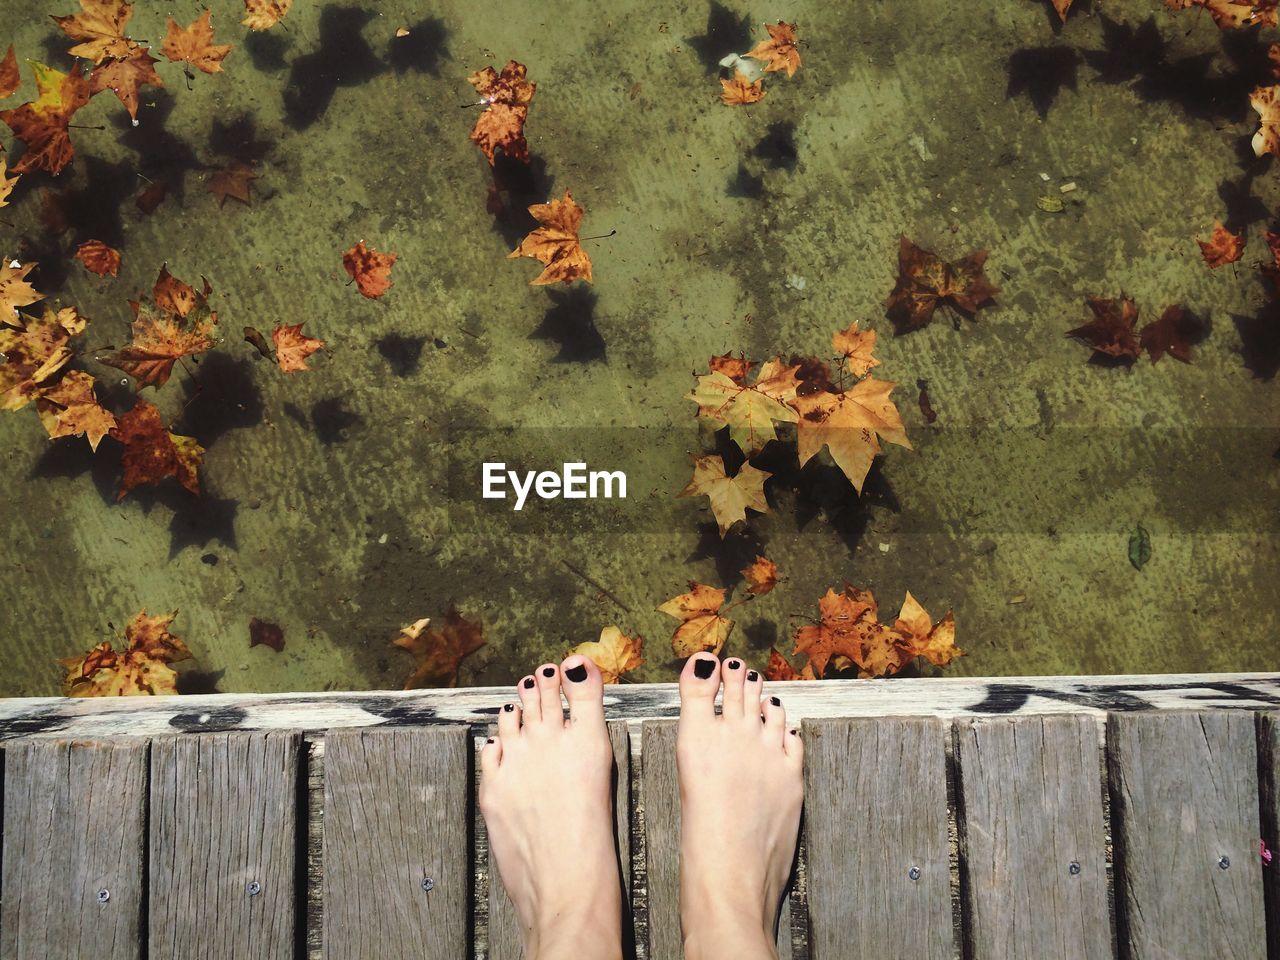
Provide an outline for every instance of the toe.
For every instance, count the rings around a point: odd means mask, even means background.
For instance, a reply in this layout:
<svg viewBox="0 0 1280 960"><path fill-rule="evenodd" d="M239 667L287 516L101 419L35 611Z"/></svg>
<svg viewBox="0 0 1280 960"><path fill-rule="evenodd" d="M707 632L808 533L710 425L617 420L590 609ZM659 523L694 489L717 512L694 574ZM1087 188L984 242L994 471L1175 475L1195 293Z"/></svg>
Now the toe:
<svg viewBox="0 0 1280 960"><path fill-rule="evenodd" d="M564 717L559 670L556 665L547 663L541 666L535 671L536 682L541 708L542 720L544 724L563 726Z"/></svg>
<svg viewBox="0 0 1280 960"><path fill-rule="evenodd" d="M575 723L589 722L599 722L603 720L603 683L599 669L593 661L581 655L572 655L562 662L560 669L564 681L563 688L569 707L570 720Z"/></svg>
<svg viewBox="0 0 1280 960"><path fill-rule="evenodd" d="M491 776L498 768L501 762L502 752L502 745L501 740L495 737L490 737L482 747L480 754L480 765L483 776Z"/></svg>
<svg viewBox="0 0 1280 960"><path fill-rule="evenodd" d="M508 739L519 736L522 724L522 711L519 705L510 701L499 709L497 727L498 737Z"/></svg>
<svg viewBox="0 0 1280 960"><path fill-rule="evenodd" d="M736 658L728 658L722 663L721 676L723 684L723 693L722 711L725 717L736 717L742 714L744 707L744 688L746 668L742 661Z"/></svg>
<svg viewBox="0 0 1280 960"><path fill-rule="evenodd" d="M777 743L781 746L786 728L786 714L779 697L774 695L765 697L761 704L764 722L764 729L767 737L776 739Z"/></svg>
<svg viewBox="0 0 1280 960"><path fill-rule="evenodd" d="M744 715L754 719L755 710L749 708L760 703L763 693L764 681L762 675L754 669L747 669L745 677L743 695Z"/></svg>
<svg viewBox="0 0 1280 960"><path fill-rule="evenodd" d="M796 765L802 765L804 749L801 727L793 724L789 728L784 740L784 751L789 759L794 761Z"/></svg>
<svg viewBox="0 0 1280 960"><path fill-rule="evenodd" d="M719 661L711 654L703 652L691 656L686 663L679 680L679 686L681 701L681 718L710 718L714 716L714 701L720 682Z"/></svg>
<svg viewBox="0 0 1280 960"><path fill-rule="evenodd" d="M526 724L541 721L541 702L534 675L528 675L521 679L517 685L517 690L523 712L523 720Z"/></svg>

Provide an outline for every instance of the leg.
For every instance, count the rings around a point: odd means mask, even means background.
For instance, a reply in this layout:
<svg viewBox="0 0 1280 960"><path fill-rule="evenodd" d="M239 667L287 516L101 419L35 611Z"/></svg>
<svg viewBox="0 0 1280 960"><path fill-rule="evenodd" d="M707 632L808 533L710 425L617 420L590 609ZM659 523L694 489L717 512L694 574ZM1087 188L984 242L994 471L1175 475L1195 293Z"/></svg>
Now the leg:
<svg viewBox="0 0 1280 960"><path fill-rule="evenodd" d="M575 654L558 667L546 663L517 685L520 704L508 703L499 713L497 736L488 742L481 753L482 776L479 802L501 879L520 919L526 960L617 960L621 955L621 902L619 866L615 850L611 784L613 755L604 719L601 675L593 662ZM561 690L569 701L569 718L564 717Z"/></svg>
<svg viewBox="0 0 1280 960"><path fill-rule="evenodd" d="M761 699L763 680L734 657L720 665L712 655L703 653L689 659L680 678L681 710L677 740L677 757L682 809L681 870L681 916L687 960L771 960L776 957L774 930L782 894L795 852L803 794L801 739L788 725L778 698ZM714 698L723 684L722 714L714 714Z"/></svg>

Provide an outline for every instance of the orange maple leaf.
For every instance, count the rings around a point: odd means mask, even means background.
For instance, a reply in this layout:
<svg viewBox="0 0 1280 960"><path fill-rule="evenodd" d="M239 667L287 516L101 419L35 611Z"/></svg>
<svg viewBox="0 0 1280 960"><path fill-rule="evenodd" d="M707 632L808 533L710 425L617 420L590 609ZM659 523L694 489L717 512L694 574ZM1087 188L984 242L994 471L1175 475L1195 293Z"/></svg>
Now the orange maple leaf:
<svg viewBox="0 0 1280 960"><path fill-rule="evenodd" d="M1194 6L1202 7L1208 10L1218 27L1223 30L1239 28L1250 25L1277 26L1276 0L1165 0L1166 7L1173 10L1179 10Z"/></svg>
<svg viewBox="0 0 1280 960"><path fill-rule="evenodd" d="M132 325L132 344L101 360L133 376L143 386L160 387L170 378L174 366L180 358L204 352L212 348L218 315L207 307L207 297L212 291L206 279L202 293L171 275L163 265L153 290L154 306L130 301L136 315Z"/></svg>
<svg viewBox="0 0 1280 960"><path fill-rule="evenodd" d="M763 81L758 79L753 82L739 70L735 70L735 76L731 79L721 78L722 91L720 96L723 104L730 105L744 105L758 102L764 98L766 93L763 87Z"/></svg>
<svg viewBox="0 0 1280 960"><path fill-rule="evenodd" d="M817 679L811 662L807 662L802 670L797 673L789 661L775 648L771 648L770 655L764 673L765 678L770 681L808 681Z"/></svg>
<svg viewBox="0 0 1280 960"><path fill-rule="evenodd" d="M508 254L508 259L519 257L531 257L545 264L543 271L532 281L531 285L543 285L558 282L570 283L579 278L592 283L592 264L579 239L579 230L584 211L573 200L570 191L566 189L564 198L530 206L527 211L542 225L529 233L515 250Z"/></svg>
<svg viewBox="0 0 1280 960"><path fill-rule="evenodd" d="M707 495L722 538L735 523L746 520L746 512L748 508L761 513L769 512L763 488L764 483L772 474L758 469L749 463L743 463L733 477L727 476L724 469L723 458L717 455L694 457L694 472L691 480L677 496L682 497Z"/></svg>
<svg viewBox="0 0 1280 960"><path fill-rule="evenodd" d="M98 240L87 240L77 248L74 258L81 261L87 269L99 276L109 275L116 277L122 260L119 251Z"/></svg>
<svg viewBox="0 0 1280 960"><path fill-rule="evenodd" d="M797 377L798 366L787 366L776 356L761 366L754 382L747 383L744 376L736 380L714 367L710 373L698 376L697 385L686 398L698 404L698 416L728 425L730 437L748 457L756 454L777 437L775 423L793 423L799 418L794 406L800 381Z"/></svg>
<svg viewBox="0 0 1280 960"><path fill-rule="evenodd" d="M56 311L46 304L42 318L36 318L15 312L12 319L0 322L0 353L7 358L0 366L0 409L13 410L22 408L53 385L59 374L75 356L69 345L70 339L83 331L86 322L72 306Z"/></svg>
<svg viewBox="0 0 1280 960"><path fill-rule="evenodd" d="M820 622L800 628L795 635L795 653L807 653L817 677L823 676L829 662L838 661L837 666L843 666L845 661L859 666L860 676L885 676L898 672L912 657L905 638L899 631L879 623L877 606L873 594L847 584L839 595L830 587L819 603Z"/></svg>
<svg viewBox="0 0 1280 960"><path fill-rule="evenodd" d="M940 621L934 624L928 614L908 590L894 628L905 640L907 651L911 657L920 656L937 666L946 666L957 657L965 655L955 644L955 625L953 613L950 609Z"/></svg>
<svg viewBox="0 0 1280 960"><path fill-rule="evenodd" d="M758 362L750 360L744 356L734 357L730 354L711 357L709 363L709 371L721 373L737 384L744 384L751 371L758 366Z"/></svg>
<svg viewBox="0 0 1280 960"><path fill-rule="evenodd" d="M657 610L682 621L672 636L672 647L677 656L686 658L699 651L709 651L718 655L733 628L735 622L719 614L725 599L725 590L689 580L689 592L675 597L662 604Z"/></svg>
<svg viewBox="0 0 1280 960"><path fill-rule="evenodd" d="M82 11L78 14L51 17L70 38L79 42L67 51L71 56L84 58L98 64L108 59L124 59L129 57L136 43L123 35L125 26L132 13L132 5L126 0L80 0Z"/></svg>
<svg viewBox="0 0 1280 960"><path fill-rule="evenodd" d="M292 4L292 0L244 0L246 15L241 23L255 31L262 31L271 27L287 14Z"/></svg>
<svg viewBox="0 0 1280 960"><path fill-rule="evenodd" d="M526 66L514 60L509 60L500 73L489 66L466 77L488 107L478 116L469 138L480 147L491 165L495 164L495 153L500 148L506 157L526 163L530 160L523 128L528 116L528 107L535 93L536 84L526 80Z"/></svg>
<svg viewBox="0 0 1280 960"><path fill-rule="evenodd" d="M444 628L440 630L426 630L429 620L425 618L405 627L392 643L418 658L418 666L405 682L404 689L458 686L458 675L461 661L484 645L480 622L465 620L452 605L446 613Z"/></svg>
<svg viewBox="0 0 1280 960"><path fill-rule="evenodd" d="M1070 9L1074 0L1052 0L1052 4L1059 17L1061 22L1065 23L1067 19L1069 9Z"/></svg>
<svg viewBox="0 0 1280 960"><path fill-rule="evenodd" d="M860 331L856 319L846 330L834 332L832 339L832 348L842 355L847 368L856 376L863 376L872 368L879 365L879 360L873 356L876 340L876 332L870 329Z"/></svg>
<svg viewBox="0 0 1280 960"><path fill-rule="evenodd" d="M109 434L125 446L122 458L123 476L117 500L122 500L132 490L139 486L159 483L170 475L195 496L200 494L198 471L205 451L194 438L172 434L165 426L156 407L139 398L132 409L118 419L117 426Z"/></svg>
<svg viewBox="0 0 1280 960"><path fill-rule="evenodd" d="M1141 354L1141 344L1135 332L1135 326L1138 316L1138 308L1132 299L1123 295L1117 299L1088 296L1086 303L1095 316L1092 321L1067 332L1066 336L1075 338L1091 346L1096 354L1116 358L1123 361L1133 361Z"/></svg>
<svg viewBox="0 0 1280 960"><path fill-rule="evenodd" d="M102 438L117 426L116 418L98 402L93 387L95 379L90 375L76 369L66 373L58 383L40 392L36 399L36 409L51 439L68 436L86 436L92 450L96 450Z"/></svg>
<svg viewBox="0 0 1280 960"><path fill-rule="evenodd" d="M890 396L897 383L868 376L848 390L835 392L831 389L796 396L794 405L799 415L796 425L797 449L800 466L804 465L825 446L835 462L859 494L876 455L882 452L876 437L912 449L900 415Z"/></svg>
<svg viewBox="0 0 1280 960"><path fill-rule="evenodd" d="M1259 87L1252 91L1249 98L1250 105L1259 115L1259 128L1252 138L1251 143L1255 155L1259 157L1268 152L1280 156L1280 84Z"/></svg>
<svg viewBox="0 0 1280 960"><path fill-rule="evenodd" d="M0 63L0 98L6 98L12 95L20 85L20 73L16 58L14 46L10 44L6 55Z"/></svg>
<svg viewBox="0 0 1280 960"><path fill-rule="evenodd" d="M0 323L13 323L8 318L20 307L29 305L43 299L45 295L37 291L25 278L39 264L33 260L23 264L0 257Z"/></svg>
<svg viewBox="0 0 1280 960"><path fill-rule="evenodd" d="M66 672L63 683L65 696L176 695L176 673L169 664L192 658L191 652L182 640L170 632L169 627L178 612L148 618L145 609L137 614L126 627L126 649L117 652L109 640L98 644L83 656L58 660Z"/></svg>
<svg viewBox="0 0 1280 960"><path fill-rule="evenodd" d="M232 45L214 45L210 10L206 9L188 28L182 28L170 15L167 19L167 32L161 50L170 62L184 62L208 74L222 71L222 62L231 50Z"/></svg>
<svg viewBox="0 0 1280 960"><path fill-rule="evenodd" d="M251 203L251 181L259 177L252 166L233 159L226 166L210 175L206 187L217 198L221 209L228 197L235 199L247 205Z"/></svg>
<svg viewBox="0 0 1280 960"><path fill-rule="evenodd" d="M785 70L790 78L802 63L797 47L796 24L779 20L776 25L765 24L770 39L761 41L744 56L767 62L765 69L769 72Z"/></svg>
<svg viewBox="0 0 1280 960"><path fill-rule="evenodd" d="M644 662L642 655L643 637L627 637L617 626L611 625L603 628L598 640L585 642L573 648L567 655L580 654L594 662L602 674L602 682L606 684L617 684L621 676L642 666Z"/></svg>
<svg viewBox="0 0 1280 960"><path fill-rule="evenodd" d="M74 149L69 136L69 126L72 116L90 100L89 84L76 64L69 73L64 74L43 64L31 62L38 93L37 99L8 110L0 111L0 118L27 147L13 168L15 172L22 173L41 168L56 176L74 156Z"/></svg>
<svg viewBox="0 0 1280 960"><path fill-rule="evenodd" d="M899 255L899 276L886 304L888 313L899 333L921 328L929 322L937 305L945 300L972 319L978 309L1000 292L985 278L984 265L988 254L986 250L979 250L954 262L946 262L933 253L917 246L901 235Z"/></svg>
<svg viewBox="0 0 1280 960"><path fill-rule="evenodd" d="M322 339L308 337L300 333L304 321L294 325L277 325L273 331L272 337L276 353L276 358L279 368L286 373L305 371L310 369L306 362L307 357L326 345Z"/></svg>
<svg viewBox="0 0 1280 960"><path fill-rule="evenodd" d="M153 67L158 61L149 54L148 48L140 46L133 50L128 57L109 60L94 67L89 78L90 91L94 95L108 89L115 93L118 98L128 111L131 119L136 120L139 103L139 89L146 85L164 87L163 81Z"/></svg>
<svg viewBox="0 0 1280 960"><path fill-rule="evenodd" d="M749 592L758 596L770 592L776 585L778 581L778 569L774 562L761 555L757 555L754 561L740 571Z"/></svg>
<svg viewBox="0 0 1280 960"><path fill-rule="evenodd" d="M398 258L397 254L379 252L371 248L367 248L363 240L343 254L343 264L346 271L355 282L361 294L367 298L379 298L393 285L389 278L391 268Z"/></svg>
<svg viewBox="0 0 1280 960"><path fill-rule="evenodd" d="M1220 221L1216 221L1209 241L1197 240L1205 263L1212 269L1240 260L1245 246L1245 233L1233 234Z"/></svg>
<svg viewBox="0 0 1280 960"><path fill-rule="evenodd" d="M0 207L4 207L9 205L9 196L20 178L20 176L8 177L7 162L3 157L0 157ZM3 148L0 146L0 153L3 153Z"/></svg>

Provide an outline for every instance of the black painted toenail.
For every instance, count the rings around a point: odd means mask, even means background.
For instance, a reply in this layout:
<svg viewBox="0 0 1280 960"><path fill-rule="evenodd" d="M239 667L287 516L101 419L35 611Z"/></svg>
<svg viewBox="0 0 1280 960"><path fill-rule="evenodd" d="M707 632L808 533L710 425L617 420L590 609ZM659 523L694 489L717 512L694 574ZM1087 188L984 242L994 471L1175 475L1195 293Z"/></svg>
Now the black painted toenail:
<svg viewBox="0 0 1280 960"><path fill-rule="evenodd" d="M489 744L493 744L495 741L495 739L491 737L487 739L486 743Z"/></svg>
<svg viewBox="0 0 1280 960"><path fill-rule="evenodd" d="M773 695L770 699L770 703L775 706L780 706L780 699Z"/></svg>
<svg viewBox="0 0 1280 960"><path fill-rule="evenodd" d="M580 664L565 671L565 676L572 682L581 682L585 680L587 676L587 670L584 664Z"/></svg>
<svg viewBox="0 0 1280 960"><path fill-rule="evenodd" d="M510 712L514 711L514 704L508 703L503 706L503 710L506 712Z"/></svg>
<svg viewBox="0 0 1280 960"><path fill-rule="evenodd" d="M552 678L555 674L555 667L545 667L542 671L543 676L547 678Z"/></svg>
<svg viewBox="0 0 1280 960"><path fill-rule="evenodd" d="M715 661L712 659L700 659L695 661L694 666L694 673L697 678L702 679L708 679L712 674L715 667Z"/></svg>
<svg viewBox="0 0 1280 960"><path fill-rule="evenodd" d="M726 665L729 669L736 670L741 667L741 662L736 660L729 660Z"/></svg>
<svg viewBox="0 0 1280 960"><path fill-rule="evenodd" d="M756 682L759 678L759 673L753 670L748 672L746 679L751 682Z"/></svg>
<svg viewBox="0 0 1280 960"><path fill-rule="evenodd" d="M793 736L799 736L799 731L795 729L794 729L789 732Z"/></svg>
<svg viewBox="0 0 1280 960"><path fill-rule="evenodd" d="M534 678L530 677L524 680L523 683L524 688L529 689L534 688L535 684Z"/></svg>

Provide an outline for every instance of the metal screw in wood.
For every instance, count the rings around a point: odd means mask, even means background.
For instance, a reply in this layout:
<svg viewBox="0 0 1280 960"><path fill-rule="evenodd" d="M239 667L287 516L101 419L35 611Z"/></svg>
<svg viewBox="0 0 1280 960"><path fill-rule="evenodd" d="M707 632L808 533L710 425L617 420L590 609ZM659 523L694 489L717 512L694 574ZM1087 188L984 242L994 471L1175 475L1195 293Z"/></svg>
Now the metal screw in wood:
<svg viewBox="0 0 1280 960"><path fill-rule="evenodd" d="M921 876L921 872L918 866L912 865L909 870L908 873L909 878L913 881L917 881Z"/></svg>
<svg viewBox="0 0 1280 960"><path fill-rule="evenodd" d="M434 882L432 878L424 877L421 882L422 889L427 892L430 892L434 886Z"/></svg>
<svg viewBox="0 0 1280 960"><path fill-rule="evenodd" d="M1220 857L1218 863L1219 867L1224 870L1228 869L1230 866L1230 860L1228 856L1224 855Z"/></svg>
<svg viewBox="0 0 1280 960"><path fill-rule="evenodd" d="M110 898L110 891L106 888L101 888L96 895L96 899L99 904L104 904L108 902Z"/></svg>
<svg viewBox="0 0 1280 960"><path fill-rule="evenodd" d="M1073 860L1069 865L1069 873L1074 876L1079 875L1081 871L1081 867L1079 863Z"/></svg>
<svg viewBox="0 0 1280 960"><path fill-rule="evenodd" d="M247 883L246 886L246 892L250 897L257 896L261 891L261 884L255 880Z"/></svg>

